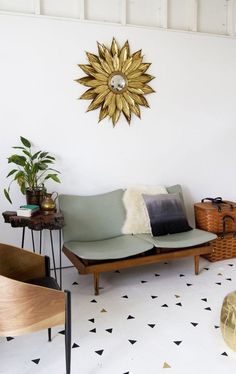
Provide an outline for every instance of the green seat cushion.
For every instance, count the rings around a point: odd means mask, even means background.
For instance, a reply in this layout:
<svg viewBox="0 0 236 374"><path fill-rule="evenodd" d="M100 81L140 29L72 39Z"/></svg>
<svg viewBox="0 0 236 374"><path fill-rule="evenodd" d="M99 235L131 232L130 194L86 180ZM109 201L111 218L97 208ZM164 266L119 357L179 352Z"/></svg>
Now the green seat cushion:
<svg viewBox="0 0 236 374"><path fill-rule="evenodd" d="M77 256L83 259L92 260L104 260L119 259L136 255L140 253L144 252L153 248L153 244L145 240L139 238L132 235L124 235L104 240L96 241L87 241L83 242L77 241L73 241L65 242L63 245Z"/></svg>
<svg viewBox="0 0 236 374"><path fill-rule="evenodd" d="M154 246L158 248L174 248L172 249L192 247L203 244L208 242L217 238L217 235L209 232L197 229L192 229L194 230L174 234L170 234L156 237L154 237L149 234L137 234L136 236L141 239L146 240Z"/></svg>
<svg viewBox="0 0 236 374"><path fill-rule="evenodd" d="M122 199L124 191L121 189L103 194L90 196L68 195L59 195L59 203L60 209L64 216L65 222L65 226L63 230L64 240L65 242L70 241L91 241L107 239L116 236L122 235L122 227L125 220L126 214Z"/></svg>

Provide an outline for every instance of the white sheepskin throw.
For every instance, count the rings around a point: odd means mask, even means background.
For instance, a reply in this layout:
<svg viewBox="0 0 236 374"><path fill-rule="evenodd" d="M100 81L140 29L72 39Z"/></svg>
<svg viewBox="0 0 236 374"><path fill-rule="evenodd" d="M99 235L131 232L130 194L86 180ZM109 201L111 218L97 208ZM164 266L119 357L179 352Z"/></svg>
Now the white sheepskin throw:
<svg viewBox="0 0 236 374"><path fill-rule="evenodd" d="M159 194L166 194L168 193L164 186L140 186L134 187L129 188L124 192L123 199L124 204L126 211L126 220L121 231L125 234L134 234L147 233L151 233L149 219L144 200L142 194L152 195Z"/></svg>

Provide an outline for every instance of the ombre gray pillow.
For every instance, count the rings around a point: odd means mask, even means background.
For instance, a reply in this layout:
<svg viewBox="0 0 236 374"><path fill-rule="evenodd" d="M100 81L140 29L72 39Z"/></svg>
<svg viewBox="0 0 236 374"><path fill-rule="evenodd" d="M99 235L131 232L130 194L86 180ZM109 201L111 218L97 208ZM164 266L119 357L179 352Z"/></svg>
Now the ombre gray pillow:
<svg viewBox="0 0 236 374"><path fill-rule="evenodd" d="M145 202L150 221L151 232L153 236L158 236L176 233L188 231L192 229L189 225L185 214L181 200L179 194L168 194L148 195L142 194L143 198Z"/></svg>

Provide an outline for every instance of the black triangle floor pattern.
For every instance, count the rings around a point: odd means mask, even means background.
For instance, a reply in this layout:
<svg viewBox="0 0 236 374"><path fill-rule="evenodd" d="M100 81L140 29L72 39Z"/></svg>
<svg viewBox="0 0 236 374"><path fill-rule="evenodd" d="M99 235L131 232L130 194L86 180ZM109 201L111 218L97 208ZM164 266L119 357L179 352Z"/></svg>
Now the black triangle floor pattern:
<svg viewBox="0 0 236 374"><path fill-rule="evenodd" d="M183 342L181 341L175 341L173 342L177 345L179 345Z"/></svg>
<svg viewBox="0 0 236 374"><path fill-rule="evenodd" d="M73 343L72 348L78 348L80 346L75 343Z"/></svg>
<svg viewBox="0 0 236 374"><path fill-rule="evenodd" d="M231 373L235 367L235 354L228 349L222 338L220 326L220 304L227 293L234 291L234 272L236 259L231 262L209 263L204 259L200 259L201 270L198 276L194 275L192 269L192 258L144 267L101 274L101 290L99 295L94 298L90 278L80 274L76 282L74 269L63 271L63 286L72 291L72 367L84 374L98 373L131 374L147 373L153 374L167 371L176 374L189 374L189 364L185 365L186 358L191 356L191 374L199 374L199 372L214 372L214 374ZM0 373L11 374L17 372L35 374L39 369L43 373L52 367L51 374L61 374L65 373L64 350L65 331L55 327L52 330L52 340L46 350L47 338L44 331L34 335L29 345L26 337L8 337L1 340L1 360ZM13 355L19 351L23 352L14 363L9 360L8 351ZM221 276L221 282L217 282L216 275ZM29 372L26 365L31 365ZM40 347L45 340L44 348ZM195 356L197 346L198 350Z"/></svg>
<svg viewBox="0 0 236 374"><path fill-rule="evenodd" d="M132 345L136 343L137 341L138 340L133 340L129 339L129 341Z"/></svg>
<svg viewBox="0 0 236 374"><path fill-rule="evenodd" d="M110 328L106 329L107 332L112 333L113 329L114 328Z"/></svg>
<svg viewBox="0 0 236 374"><path fill-rule="evenodd" d="M7 341L10 341L14 339L14 337L6 337Z"/></svg>
<svg viewBox="0 0 236 374"><path fill-rule="evenodd" d="M95 353L96 353L101 356L103 354L104 350L102 349L100 350L95 351Z"/></svg>
<svg viewBox="0 0 236 374"><path fill-rule="evenodd" d="M180 302L175 304L178 306L182 306L182 303Z"/></svg>
<svg viewBox="0 0 236 374"><path fill-rule="evenodd" d="M129 319L135 319L135 317L131 315L130 315L126 318Z"/></svg>
<svg viewBox="0 0 236 374"><path fill-rule="evenodd" d="M39 364L40 360L40 358L36 359L33 359L32 362L34 362L37 366Z"/></svg>

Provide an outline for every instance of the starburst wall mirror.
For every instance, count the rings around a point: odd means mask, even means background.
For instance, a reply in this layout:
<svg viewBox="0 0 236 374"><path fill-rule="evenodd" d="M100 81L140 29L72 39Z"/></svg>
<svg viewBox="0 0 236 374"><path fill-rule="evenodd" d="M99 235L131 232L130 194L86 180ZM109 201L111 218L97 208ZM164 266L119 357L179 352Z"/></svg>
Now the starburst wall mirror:
<svg viewBox="0 0 236 374"><path fill-rule="evenodd" d="M99 122L107 116L112 119L113 127L117 123L122 113L130 125L132 113L141 119L140 106L150 107L144 95L155 92L148 84L154 77L146 73L151 64L143 62L142 50L140 50L132 54L130 52L129 42L127 40L120 50L114 37L113 38L110 49L103 44L97 42L98 50L98 55L86 52L89 64L79 64L79 66L87 76L75 80L81 84L90 88L81 95L80 99L92 100L87 110L88 111L100 108L99 118Z"/></svg>

